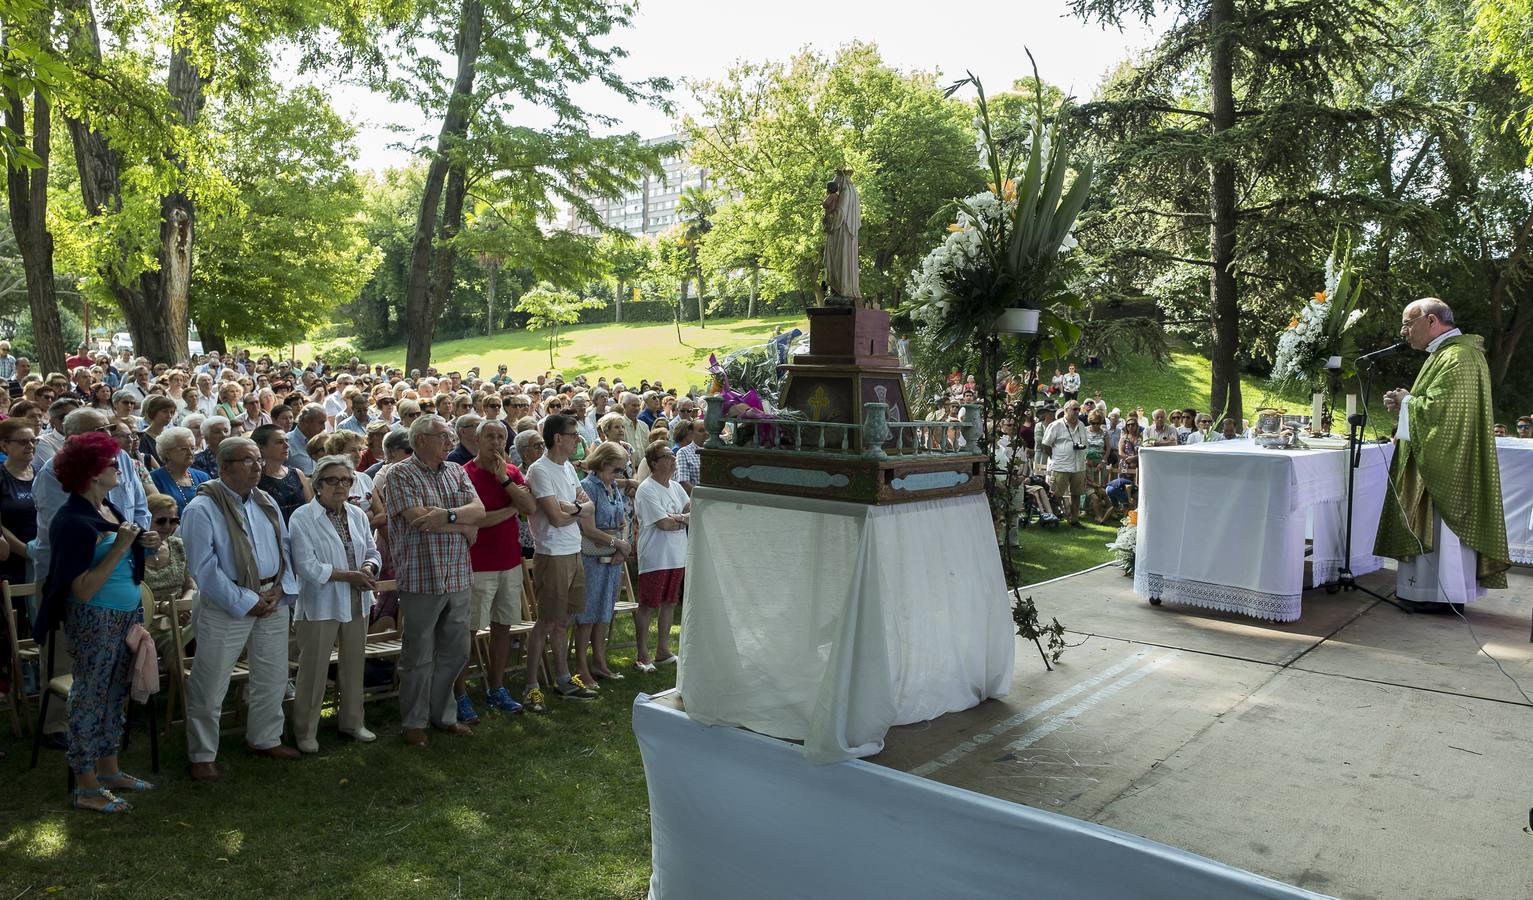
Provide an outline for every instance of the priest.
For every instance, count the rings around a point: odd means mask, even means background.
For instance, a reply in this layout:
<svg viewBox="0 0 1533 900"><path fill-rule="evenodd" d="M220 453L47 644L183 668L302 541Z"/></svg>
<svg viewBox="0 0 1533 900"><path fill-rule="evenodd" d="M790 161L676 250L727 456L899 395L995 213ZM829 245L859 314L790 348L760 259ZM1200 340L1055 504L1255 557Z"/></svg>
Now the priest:
<svg viewBox="0 0 1533 900"><path fill-rule="evenodd" d="M1480 336L1465 335L1455 326L1451 309L1438 298L1423 298L1406 306L1399 334L1412 348L1429 354L1411 389L1392 389L1383 396L1387 409L1399 412L1395 452L1374 552L1399 560L1397 597L1407 608L1418 612L1439 611L1473 601L1491 588L1505 588L1509 560L1493 426L1490 378Z"/></svg>

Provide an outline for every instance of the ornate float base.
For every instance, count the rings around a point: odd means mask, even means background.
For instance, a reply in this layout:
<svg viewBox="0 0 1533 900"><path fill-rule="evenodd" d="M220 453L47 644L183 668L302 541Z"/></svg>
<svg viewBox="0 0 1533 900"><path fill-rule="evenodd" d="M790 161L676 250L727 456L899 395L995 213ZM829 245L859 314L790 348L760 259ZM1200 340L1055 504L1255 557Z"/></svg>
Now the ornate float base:
<svg viewBox="0 0 1533 900"><path fill-rule="evenodd" d="M707 450L701 454L701 483L705 485L774 494L877 504L890 504L977 493L984 490L983 456L953 453L946 458L924 455L907 459L892 456L884 459L728 448Z"/></svg>

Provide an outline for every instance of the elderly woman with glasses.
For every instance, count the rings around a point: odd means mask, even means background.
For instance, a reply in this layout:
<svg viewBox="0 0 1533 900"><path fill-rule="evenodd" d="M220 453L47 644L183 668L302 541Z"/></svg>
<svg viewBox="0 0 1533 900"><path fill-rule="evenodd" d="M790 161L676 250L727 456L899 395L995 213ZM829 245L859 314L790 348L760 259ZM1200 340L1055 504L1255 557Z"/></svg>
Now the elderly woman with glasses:
<svg viewBox="0 0 1533 900"><path fill-rule="evenodd" d="M163 494L152 494L148 500L152 531L160 536L161 544L157 552L147 556L143 582L153 594L158 612L148 626L163 659L168 654L170 641L173 634L167 612L171 602L186 596L195 589L195 584L189 573L184 543L179 535L180 514L173 498ZM193 635L190 627L183 627L183 641L189 643Z"/></svg>
<svg viewBox="0 0 1533 900"><path fill-rule="evenodd" d="M158 492L168 495L175 499L178 511L184 511L186 506L196 495L200 486L211 479L210 475L201 469L191 468L195 455L195 436L193 431L184 427L168 427L163 430L156 442L157 450L163 465L151 473L151 480Z"/></svg>
<svg viewBox="0 0 1533 900"><path fill-rule="evenodd" d="M368 616L372 606L375 580L382 567L381 555L374 544L366 512L348 501L356 476L350 458L333 454L317 461L314 474L317 492L313 500L296 511L291 520L293 557L300 588L295 613L299 660L293 721L299 751L310 754L319 752L316 736L333 647L339 642L336 682L339 699L338 727L342 736L367 743L377 738L364 724L363 673Z"/></svg>
<svg viewBox="0 0 1533 900"><path fill-rule="evenodd" d="M0 468L0 530L4 539L0 544L0 560L5 561L0 571L11 585L28 583L27 564L30 553L28 544L37 537L37 509L33 492L35 474L33 462L37 445L36 433L26 418L18 417L0 421L0 450L6 454L4 464Z"/></svg>
<svg viewBox="0 0 1533 900"><path fill-rule="evenodd" d="M141 400L136 392L124 389L118 391L111 396L111 415L113 419L130 425L136 433L138 429L138 415L141 405Z"/></svg>

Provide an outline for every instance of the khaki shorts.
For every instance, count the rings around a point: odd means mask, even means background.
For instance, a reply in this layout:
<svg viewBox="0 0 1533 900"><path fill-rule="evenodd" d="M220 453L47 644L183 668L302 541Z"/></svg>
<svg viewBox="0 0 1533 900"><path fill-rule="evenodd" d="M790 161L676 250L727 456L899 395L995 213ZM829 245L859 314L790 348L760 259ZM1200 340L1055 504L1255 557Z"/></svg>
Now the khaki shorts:
<svg viewBox="0 0 1533 900"><path fill-rule="evenodd" d="M584 569L579 553L554 556L540 554L532 571L532 575L538 606L536 621L562 621L584 612L586 605Z"/></svg>
<svg viewBox="0 0 1533 900"><path fill-rule="evenodd" d="M1067 494L1070 498L1070 502L1078 501L1085 493L1087 481L1085 472L1056 472L1050 473L1049 479L1051 490L1062 498ZM1078 507L1078 502L1075 507L1066 507L1069 518L1074 519L1077 515L1073 510Z"/></svg>
<svg viewBox="0 0 1533 900"><path fill-rule="evenodd" d="M522 623L523 577L522 568L520 564L510 570L473 572L471 599L469 612L470 628L476 633L491 624L514 625Z"/></svg>

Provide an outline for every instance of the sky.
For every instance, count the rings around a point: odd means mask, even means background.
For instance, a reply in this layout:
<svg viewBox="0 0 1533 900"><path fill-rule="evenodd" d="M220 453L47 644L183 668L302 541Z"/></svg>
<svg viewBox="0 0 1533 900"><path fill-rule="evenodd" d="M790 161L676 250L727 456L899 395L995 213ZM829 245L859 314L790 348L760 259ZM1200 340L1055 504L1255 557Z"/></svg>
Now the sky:
<svg viewBox="0 0 1533 900"><path fill-rule="evenodd" d="M971 0L955 5L882 0L642 0L633 28L617 34L614 41L630 53L621 70L626 77L664 76L679 84L673 98L684 112L690 109L683 79L719 79L735 61L779 60L808 45L827 53L852 40L876 42L886 62L903 70L936 70L955 80L970 69L993 91L1030 72L1024 47L1034 53L1042 78L1086 99L1114 64L1153 42L1154 29L1132 21L1121 30L1083 22L1070 16L1066 0ZM357 168L378 170L407 163L408 152L389 147L405 139L389 126L401 126L421 137L434 136L440 121L425 119L415 107L391 103L361 88L333 83L328 87L335 109L359 127ZM673 120L652 108L626 104L602 88L579 91L586 109L618 117L621 130L652 138L673 132ZM525 125L544 124L535 111L529 111Z"/></svg>

